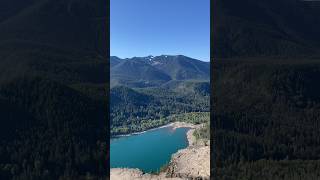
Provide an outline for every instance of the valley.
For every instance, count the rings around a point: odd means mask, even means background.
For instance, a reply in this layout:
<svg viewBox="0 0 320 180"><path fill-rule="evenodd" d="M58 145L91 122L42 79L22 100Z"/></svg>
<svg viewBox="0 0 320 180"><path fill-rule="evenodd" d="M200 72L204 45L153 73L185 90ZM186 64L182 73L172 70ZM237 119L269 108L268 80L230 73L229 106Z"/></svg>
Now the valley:
<svg viewBox="0 0 320 180"><path fill-rule="evenodd" d="M151 56L145 57L120 60L119 58L111 57L111 72L111 87L110 91L111 119L110 125L111 127L111 135L116 135L137 132L164 125L169 123L175 121L173 115L191 112L209 112L210 102L209 63L196 60L182 56L164 56L154 57L150 60ZM149 64L156 64L160 66L157 62L162 62L164 66L177 65L172 71L166 70L160 70L165 67L157 68ZM165 82L162 75L158 76L160 72L168 77ZM140 69L143 63L144 70ZM128 77L133 78L128 81ZM145 79L152 77L152 79Z"/></svg>
<svg viewBox="0 0 320 180"><path fill-rule="evenodd" d="M190 169L186 172L178 172L181 170L175 169L187 164L175 166L174 163L190 161L172 157L171 155L177 153L188 153L187 157L193 153L190 152L202 152L200 146L204 146L206 154L203 155L209 165L210 158L209 151L209 146L207 142L210 138L210 84L209 63L182 56L175 56L164 55L158 56L137 57L124 59L115 57L111 57L111 87L110 92L111 134L115 139L111 141L111 151L116 158L121 151L113 151L118 141L116 139L120 137L122 146L128 143L139 142L131 139L139 139L145 148L143 151L146 151L151 142L146 142L142 139L151 138L155 136L151 133L162 132L171 128L168 132L173 133L184 131L181 135L181 139L176 141L171 144L167 144L175 137L170 135L170 139L164 142L157 140L161 148L156 148L149 158L144 158L136 159L134 163L130 166L124 165L128 162L132 162L134 158L126 159L122 164L120 160L115 159L111 156L112 163L111 176L116 179L125 179L125 177L136 177L137 179L167 177L188 178L188 173L195 174L191 177L209 177L208 174L199 173L200 175ZM147 162L151 163L149 159L154 159L160 157L160 166L155 164L159 160L152 162L148 167L154 167L158 170L151 172L145 169L120 169L123 168L135 168L142 167L147 168L141 165ZM188 147L184 146L175 149L165 156L162 154L168 150L184 142L188 137ZM206 141L206 144L201 143L194 146L191 139L195 142ZM168 134L163 134L157 138L165 138ZM192 163L197 163L198 158L194 158ZM186 148L185 151L179 152L177 150ZM190 126L193 130L184 129ZM132 156L137 157L140 151ZM209 172L209 166L207 166L207 172ZM137 148L137 146L132 146L132 148ZM160 173L160 175L155 175L155 173ZM191 150L189 146L193 146Z"/></svg>

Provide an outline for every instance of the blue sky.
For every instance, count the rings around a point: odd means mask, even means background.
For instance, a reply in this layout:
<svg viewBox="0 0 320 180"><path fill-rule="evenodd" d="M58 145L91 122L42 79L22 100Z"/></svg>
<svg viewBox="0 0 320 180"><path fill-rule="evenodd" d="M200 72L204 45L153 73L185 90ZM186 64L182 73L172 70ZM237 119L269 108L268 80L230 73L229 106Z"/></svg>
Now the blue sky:
<svg viewBox="0 0 320 180"><path fill-rule="evenodd" d="M184 55L205 61L209 61L210 53L210 0L111 0L110 26L111 30L110 39L111 47L110 51L112 56L117 56L122 58L126 58L153 55Z"/></svg>

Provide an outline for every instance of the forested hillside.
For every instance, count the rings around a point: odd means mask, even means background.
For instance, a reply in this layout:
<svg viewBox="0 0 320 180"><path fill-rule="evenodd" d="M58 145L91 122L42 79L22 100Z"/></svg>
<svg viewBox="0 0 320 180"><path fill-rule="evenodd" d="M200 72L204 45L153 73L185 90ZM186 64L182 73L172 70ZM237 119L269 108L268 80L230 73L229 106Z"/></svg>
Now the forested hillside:
<svg viewBox="0 0 320 180"><path fill-rule="evenodd" d="M269 57L285 57L297 57L313 56L319 54L320 40L319 32L320 28L320 18L319 7L313 6L308 1L294 0L244 0L240 1L230 0L215 2L214 8L215 10L213 18L214 24L213 29L215 34L214 38L215 46L213 50L214 57L224 58L229 57L254 57L258 56Z"/></svg>
<svg viewBox="0 0 320 180"><path fill-rule="evenodd" d="M286 178L290 179L294 177L307 179L315 176L314 172L318 171L319 149L318 145L320 136L319 127L320 103L317 82L320 76L320 62L316 60L303 59L291 60L278 59L272 60L236 60L227 60L215 63L216 76L214 83L215 88L213 97L214 105L214 119L216 127L216 151L219 177L223 179L238 179L238 177L249 177L258 178L262 176L266 179L273 178L280 178L284 173ZM310 163L313 167L305 165ZM265 174L266 168L269 173ZM289 172L287 168L293 169ZM281 164L287 164L283 167Z"/></svg>
<svg viewBox="0 0 320 180"><path fill-rule="evenodd" d="M292 0L268 1L254 1L248 0L236 2L231 0L217 2L216 10L217 14L216 19L217 25L215 29L216 46L214 50L216 54L211 56L216 58L213 64L212 98L213 106L213 122L214 130L212 135L216 149L212 149L216 158L216 168L211 172L216 172L218 179L319 179L319 128L320 98L319 87L317 82L320 76L319 39L318 35L320 14L317 8L312 7L306 2Z"/></svg>
<svg viewBox="0 0 320 180"><path fill-rule="evenodd" d="M136 57L123 59L114 56L110 58L111 69L110 80L111 86L110 95L111 115L110 123L112 136L137 132L164 125L172 121L169 117L173 115L191 112L208 112L210 106L209 102L210 96L210 84L209 79L210 69L209 62L205 62L180 55L163 55L157 56Z"/></svg>
<svg viewBox="0 0 320 180"><path fill-rule="evenodd" d="M183 90L177 91L173 91L172 89L164 88L145 88L133 89L122 86L118 86L111 89L110 99L111 111L111 120L110 124L111 128L111 135L116 135L137 132L164 125L170 122L172 120L165 119L169 116L176 114L180 114L188 112L208 112L210 107L209 100L210 96L209 92L204 89L198 92L184 92Z"/></svg>
<svg viewBox="0 0 320 180"><path fill-rule="evenodd" d="M107 32L106 23L106 2L98 0L93 1L83 0L29 0L25 1L17 0L9 1L5 0L0 2L0 117L1 124L0 129L0 179L80 179L85 177L92 178L105 178L109 169L107 165L108 144L106 138L108 131L108 93L107 88L109 67L107 61L105 32Z"/></svg>

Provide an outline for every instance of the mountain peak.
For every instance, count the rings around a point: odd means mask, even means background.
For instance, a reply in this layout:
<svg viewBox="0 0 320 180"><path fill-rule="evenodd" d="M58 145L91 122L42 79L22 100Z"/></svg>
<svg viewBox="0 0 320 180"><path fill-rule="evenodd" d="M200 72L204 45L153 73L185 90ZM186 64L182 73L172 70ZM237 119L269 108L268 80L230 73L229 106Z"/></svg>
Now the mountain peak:
<svg viewBox="0 0 320 180"><path fill-rule="evenodd" d="M151 60L155 57L151 55L148 56L144 58L149 61L153 61Z"/></svg>
<svg viewBox="0 0 320 180"><path fill-rule="evenodd" d="M177 54L179 55L175 55L161 54L163 55L153 56L155 55L141 56L136 56L129 58L120 58L117 56L110 56L111 60L112 58L116 59L129 60L146 60L150 61L154 59L166 59L170 60L175 59L186 59L195 60L202 61L194 58L193 58L183 55Z"/></svg>
<svg viewBox="0 0 320 180"><path fill-rule="evenodd" d="M148 55L150 56L140 57L127 58L122 61L114 61L112 64L115 66L111 66L111 81L120 84L136 86L157 86L172 80L208 80L210 76L210 69L209 62L205 62L182 55L164 55L156 56Z"/></svg>

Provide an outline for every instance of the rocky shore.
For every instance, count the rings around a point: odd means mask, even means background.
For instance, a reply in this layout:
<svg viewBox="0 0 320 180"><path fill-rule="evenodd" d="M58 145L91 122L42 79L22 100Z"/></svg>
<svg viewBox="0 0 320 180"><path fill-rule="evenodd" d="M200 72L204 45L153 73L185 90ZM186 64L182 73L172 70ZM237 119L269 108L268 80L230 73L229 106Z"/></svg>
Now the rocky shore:
<svg viewBox="0 0 320 180"><path fill-rule="evenodd" d="M180 150L175 154L173 156L169 164L168 168L166 172L166 177L176 177L184 179L198 179L209 180L210 174L210 150L209 146L205 146L197 147L199 146L195 146Z"/></svg>
<svg viewBox="0 0 320 180"><path fill-rule="evenodd" d="M180 150L177 153L173 154L170 162L167 169L163 172L158 175L149 174L145 173L138 169L112 168L110 172L110 176L111 180L175 180L186 179L209 180L210 176L210 145L208 145L208 142L204 143L200 141L196 141L195 137L193 136L193 132L197 129L202 127L204 125L194 125L189 123L181 122L170 123L168 126L172 126L174 129L183 127L187 127L192 128L187 132L187 136L189 144L187 148Z"/></svg>
<svg viewBox="0 0 320 180"><path fill-rule="evenodd" d="M113 180L181 180L181 178L167 178L165 173L160 173L159 175L155 175L144 173L141 170L137 169L118 168L112 168L110 174L110 179Z"/></svg>
<svg viewBox="0 0 320 180"><path fill-rule="evenodd" d="M210 147L209 142L205 142L202 140L197 141L193 134L195 130L203 127L203 124L197 125L188 124L187 128L188 127L192 128L187 132L187 136L189 144L187 148L180 150L177 153L173 154L170 162L166 171L166 177L186 179L195 179L210 180ZM178 125L182 125L182 127L186 127L179 123L178 121Z"/></svg>

